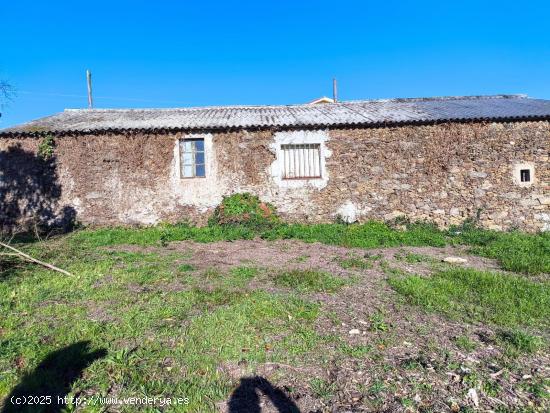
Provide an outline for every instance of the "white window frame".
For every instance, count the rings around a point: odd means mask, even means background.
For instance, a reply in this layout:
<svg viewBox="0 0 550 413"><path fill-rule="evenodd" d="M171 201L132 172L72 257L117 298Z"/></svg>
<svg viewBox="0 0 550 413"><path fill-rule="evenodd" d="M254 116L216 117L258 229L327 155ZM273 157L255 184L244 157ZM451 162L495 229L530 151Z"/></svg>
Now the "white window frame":
<svg viewBox="0 0 550 413"><path fill-rule="evenodd" d="M515 184L521 187L529 187L533 185L536 181L535 168L534 163L530 162L520 162L522 163L517 163L513 166L512 170L513 178ZM529 170L530 180L528 181L521 181L522 175L522 170Z"/></svg>
<svg viewBox="0 0 550 413"><path fill-rule="evenodd" d="M185 179L206 178L207 171L206 162L206 152L205 141L204 137L200 136L187 136L189 137L180 138L178 142L179 166L179 174L181 179ZM198 141L202 141L202 150L196 150L196 146L192 144L192 150L189 151L185 149L186 142L196 142ZM185 163L184 158L184 154L192 154L192 163ZM185 166L192 166L192 175L188 176L185 175ZM204 171L204 175L197 175L197 166L203 166ZM197 163L196 159L197 153L202 153L203 161L202 163Z"/></svg>

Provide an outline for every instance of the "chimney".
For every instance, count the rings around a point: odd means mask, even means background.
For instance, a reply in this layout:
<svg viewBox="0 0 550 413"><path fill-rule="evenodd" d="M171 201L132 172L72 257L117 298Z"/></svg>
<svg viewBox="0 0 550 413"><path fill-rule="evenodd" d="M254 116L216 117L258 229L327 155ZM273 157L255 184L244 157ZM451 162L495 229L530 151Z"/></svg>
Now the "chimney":
<svg viewBox="0 0 550 413"><path fill-rule="evenodd" d="M337 90L337 82L336 78L333 78L333 102L336 103L337 103L338 99Z"/></svg>

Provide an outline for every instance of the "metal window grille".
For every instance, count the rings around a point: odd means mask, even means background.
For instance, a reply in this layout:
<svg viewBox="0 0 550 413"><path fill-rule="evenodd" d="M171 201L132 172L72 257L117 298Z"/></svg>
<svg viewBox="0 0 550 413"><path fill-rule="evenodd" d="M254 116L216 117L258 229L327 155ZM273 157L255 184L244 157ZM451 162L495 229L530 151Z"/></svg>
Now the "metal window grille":
<svg viewBox="0 0 550 413"><path fill-rule="evenodd" d="M531 177L530 170L528 169L523 169L521 170L520 171L520 181L523 182L529 182L531 181Z"/></svg>
<svg viewBox="0 0 550 413"><path fill-rule="evenodd" d="M180 141L180 159L181 177L187 178L198 177L205 177L205 162L204 139L184 139Z"/></svg>
<svg viewBox="0 0 550 413"><path fill-rule="evenodd" d="M320 144L284 144L286 145L281 145L283 166L283 179L306 179L321 178L321 167Z"/></svg>

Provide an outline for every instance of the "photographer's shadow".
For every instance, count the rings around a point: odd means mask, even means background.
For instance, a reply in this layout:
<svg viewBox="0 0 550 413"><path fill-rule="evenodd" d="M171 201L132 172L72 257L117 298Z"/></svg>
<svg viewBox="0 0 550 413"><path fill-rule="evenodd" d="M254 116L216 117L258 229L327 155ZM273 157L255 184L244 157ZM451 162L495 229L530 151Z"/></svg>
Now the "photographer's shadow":
<svg viewBox="0 0 550 413"><path fill-rule="evenodd" d="M72 384L82 375L83 371L95 361L106 356L108 352L104 349L89 351L90 341L82 341L73 344L51 353L30 373L26 374L19 383L5 399L2 413L30 412L59 413L65 406L65 402L57 403L71 391ZM35 404L21 403L30 396L34 396L35 401L43 404ZM39 396L51 396L50 402L46 404L47 399Z"/></svg>
<svg viewBox="0 0 550 413"><path fill-rule="evenodd" d="M300 413L299 407L280 389L274 386L266 379L262 377L257 376L253 377L241 378L239 387L232 393L228 406L228 413L261 413L260 399L258 395L258 391L266 395L279 413Z"/></svg>

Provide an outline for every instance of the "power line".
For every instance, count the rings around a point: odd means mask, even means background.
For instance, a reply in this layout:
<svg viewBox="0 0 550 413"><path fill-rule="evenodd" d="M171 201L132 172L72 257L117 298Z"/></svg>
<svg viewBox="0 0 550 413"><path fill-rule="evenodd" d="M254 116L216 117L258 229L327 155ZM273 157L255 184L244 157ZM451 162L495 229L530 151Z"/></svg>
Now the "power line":
<svg viewBox="0 0 550 413"><path fill-rule="evenodd" d="M184 105L187 104L180 101L159 101L147 99L135 98L124 97L104 96L94 96L94 99L107 100L129 101L146 103L161 104L169 104ZM41 96L50 97L55 97L78 98L87 99L87 95L68 94L58 93L32 92L33 91L17 91L17 93L29 95Z"/></svg>

